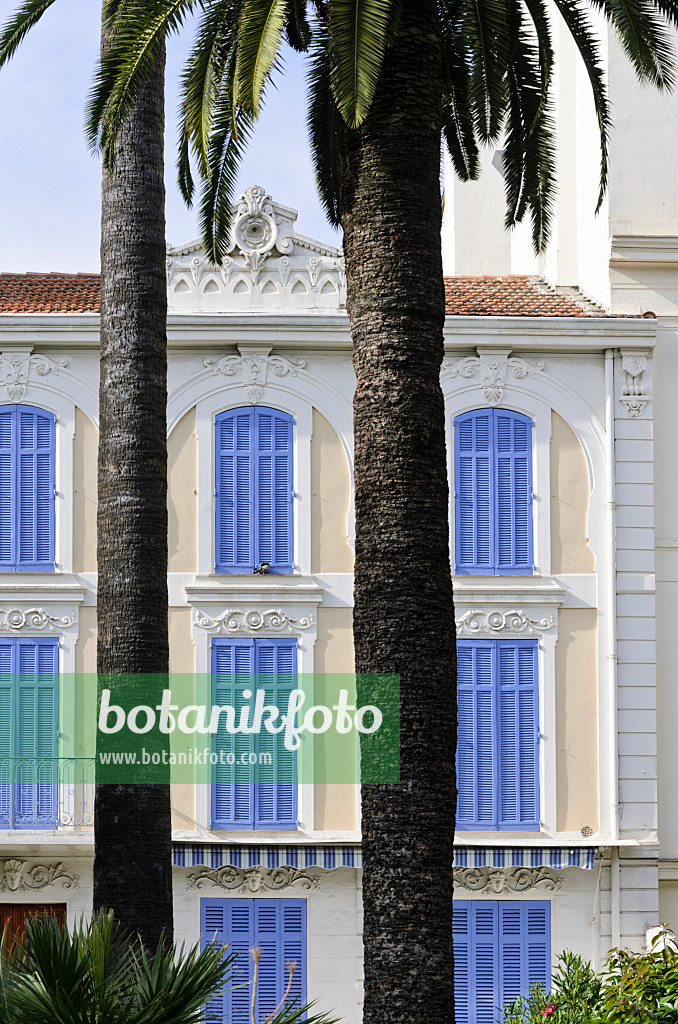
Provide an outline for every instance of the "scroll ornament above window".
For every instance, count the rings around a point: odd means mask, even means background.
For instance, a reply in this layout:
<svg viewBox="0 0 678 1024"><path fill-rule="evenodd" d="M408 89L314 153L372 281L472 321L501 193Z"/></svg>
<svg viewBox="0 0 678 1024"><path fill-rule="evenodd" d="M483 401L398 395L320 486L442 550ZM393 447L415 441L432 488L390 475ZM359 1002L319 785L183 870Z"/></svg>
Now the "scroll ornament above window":
<svg viewBox="0 0 678 1024"><path fill-rule="evenodd" d="M484 400L492 407L498 406L502 400L508 371L517 380L535 376L544 371L544 362L540 360L532 364L521 358L510 356L510 349L478 349L478 355L455 360L447 358L443 362L443 372L448 372L452 378L461 377L470 379L480 372L480 387Z"/></svg>

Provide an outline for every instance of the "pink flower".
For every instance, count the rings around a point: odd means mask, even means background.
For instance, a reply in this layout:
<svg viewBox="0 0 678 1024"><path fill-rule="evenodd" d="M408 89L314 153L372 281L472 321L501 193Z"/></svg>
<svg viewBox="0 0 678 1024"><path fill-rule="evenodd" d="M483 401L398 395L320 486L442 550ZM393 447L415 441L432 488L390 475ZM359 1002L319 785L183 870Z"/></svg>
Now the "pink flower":
<svg viewBox="0 0 678 1024"><path fill-rule="evenodd" d="M546 1008L541 1011L542 1015L547 1017L552 1015L555 1011L556 1008L554 1004L549 1004Z"/></svg>

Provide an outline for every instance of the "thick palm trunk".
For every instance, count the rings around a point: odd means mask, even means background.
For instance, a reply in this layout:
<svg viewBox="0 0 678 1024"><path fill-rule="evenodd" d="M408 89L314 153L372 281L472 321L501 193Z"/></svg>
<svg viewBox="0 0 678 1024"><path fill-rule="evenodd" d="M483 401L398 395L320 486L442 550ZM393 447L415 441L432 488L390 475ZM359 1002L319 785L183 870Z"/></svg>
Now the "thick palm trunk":
<svg viewBox="0 0 678 1024"><path fill-rule="evenodd" d="M456 672L454 620L449 555L449 511L443 402L439 379L443 348L444 305L440 240L440 58L434 3L406 4L398 43L388 53L371 113L359 130L345 132L342 218L357 389L354 404L356 513L356 552L354 628L356 670L364 673L399 672L401 683L401 783L397 786L362 786L365 987L364 1024L441 1024L453 1021L452 932L451 928L453 835L455 806ZM366 689L359 703L370 703Z"/></svg>
<svg viewBox="0 0 678 1024"><path fill-rule="evenodd" d="M104 174L102 190L102 261L100 423L98 482L98 672L132 674L124 691L137 704L142 693L134 674L168 672L166 379L166 299L163 141L164 133L164 53L117 141L114 172ZM149 785L97 785L95 807L94 908L112 908L119 924L133 933L139 933L147 948L154 949L161 935L172 941L171 834L169 784ZM161 699L162 680L144 682L143 704L156 705Z"/></svg>

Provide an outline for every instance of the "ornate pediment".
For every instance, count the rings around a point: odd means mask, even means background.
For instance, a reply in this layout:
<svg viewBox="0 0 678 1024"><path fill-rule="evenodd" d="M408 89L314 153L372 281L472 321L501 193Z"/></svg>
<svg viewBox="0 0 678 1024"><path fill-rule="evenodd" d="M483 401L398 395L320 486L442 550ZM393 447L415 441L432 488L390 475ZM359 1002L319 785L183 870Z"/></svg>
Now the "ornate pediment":
<svg viewBox="0 0 678 1024"><path fill-rule="evenodd" d="M228 253L219 268L207 262L200 240L167 250L168 311L232 312L260 310L286 312L343 310L345 306L345 275L342 251L307 238L293 231L298 212L275 202L260 186L250 186L240 197L233 210Z"/></svg>

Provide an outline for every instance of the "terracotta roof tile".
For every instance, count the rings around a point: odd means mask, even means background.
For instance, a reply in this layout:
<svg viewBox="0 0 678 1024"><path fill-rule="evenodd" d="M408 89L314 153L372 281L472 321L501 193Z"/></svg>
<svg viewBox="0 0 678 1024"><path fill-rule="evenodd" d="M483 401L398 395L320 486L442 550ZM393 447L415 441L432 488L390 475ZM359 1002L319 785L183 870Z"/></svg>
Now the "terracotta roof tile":
<svg viewBox="0 0 678 1024"><path fill-rule="evenodd" d="M25 274L0 273L0 313L48 313L99 312L100 276L96 274L31 273Z"/></svg>
<svg viewBox="0 0 678 1024"><path fill-rule="evenodd" d="M504 316L552 316L575 317L606 316L606 311L573 289L552 289L542 278L526 276L511 275L507 276L445 277L446 311L449 315ZM25 274L0 273L0 313L95 313L99 311L100 277L96 274L31 273Z"/></svg>
<svg viewBox="0 0 678 1024"><path fill-rule="evenodd" d="M575 289L554 289L542 278L519 275L502 276L458 276L445 278L446 311L448 315L581 317L602 316L610 315L604 310Z"/></svg>

